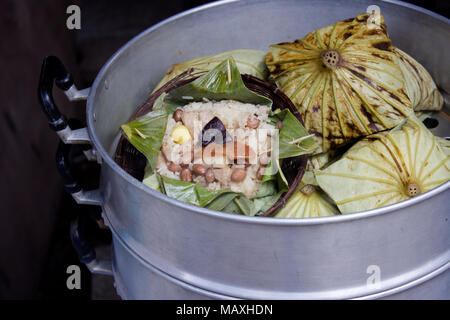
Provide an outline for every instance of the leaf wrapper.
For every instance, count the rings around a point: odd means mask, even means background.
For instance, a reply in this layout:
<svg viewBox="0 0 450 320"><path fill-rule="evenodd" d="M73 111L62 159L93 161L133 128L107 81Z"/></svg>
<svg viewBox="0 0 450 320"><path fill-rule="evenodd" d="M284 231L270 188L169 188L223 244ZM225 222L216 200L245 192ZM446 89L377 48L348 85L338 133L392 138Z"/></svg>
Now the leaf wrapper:
<svg viewBox="0 0 450 320"><path fill-rule="evenodd" d="M240 72L236 65L232 56L219 64L213 69L201 77L183 86L170 91L169 96L165 99L168 103L182 106L195 101L204 101L204 99L219 101L224 100L234 100L246 103L256 104L269 106L273 105L271 100L248 89L242 80Z"/></svg>
<svg viewBox="0 0 450 320"><path fill-rule="evenodd" d="M352 139L392 128L412 113L411 103L406 93L403 75L398 64L398 59L388 35L384 19L380 14L377 20L368 14L362 14L352 19L348 19L312 32L299 40L272 45L266 57L266 62L272 78L279 88L293 101L303 118L306 129L315 135L320 147L314 153L316 154L328 151ZM334 60L326 60L327 55L334 54L338 57Z"/></svg>
<svg viewBox="0 0 450 320"><path fill-rule="evenodd" d="M175 199L199 206L204 207L210 204L220 196L227 193L230 194L238 195L238 193L235 193L230 190L223 190L211 191L201 186L194 183L188 182L183 181L170 178L160 175L161 180L165 194L170 197ZM215 206L219 206L217 202Z"/></svg>
<svg viewBox="0 0 450 320"><path fill-rule="evenodd" d="M407 95L411 101L414 111L433 110L433 111L442 109L443 104L443 98L430 74L428 72L420 63L403 51L398 48L394 48L394 51L399 58L399 65L404 76Z"/></svg>
<svg viewBox="0 0 450 320"><path fill-rule="evenodd" d="M121 126L122 132L131 144L142 153L145 155L152 169L155 170L158 155L161 148L162 142L165 132L167 123L168 115L165 109L163 108L150 112L135 120Z"/></svg>
<svg viewBox="0 0 450 320"><path fill-rule="evenodd" d="M166 83L186 71L191 70L191 74L193 76L205 73L211 70L226 59L232 57L235 61L238 68L242 74L249 74L263 80L267 80L268 72L265 62L265 52L258 50L237 49L213 55L198 58L177 64L171 66L164 77L155 88L153 92L160 88Z"/></svg>
<svg viewBox="0 0 450 320"><path fill-rule="evenodd" d="M318 145L313 137L302 139L310 134L308 132L300 122L288 109L280 110L278 109L271 114L272 122L282 121L282 127L279 133L279 143L278 158L282 159L299 156L305 154L311 154L318 146Z"/></svg>
<svg viewBox="0 0 450 320"><path fill-rule="evenodd" d="M155 188L154 180L156 175L160 183L160 190L169 197L195 205L218 211L223 211L253 216L266 210L274 204L285 190L280 191L276 193L276 189L270 185L273 181L266 182L265 190L264 194L261 194L252 199L248 199L245 195L228 190L221 190L211 191L206 188L191 182L186 182L156 174L152 174L146 180L149 186Z"/></svg>
<svg viewBox="0 0 450 320"><path fill-rule="evenodd" d="M405 124L390 131L376 134L368 137L357 143L345 153L341 159L335 162L323 170L316 170L315 175L320 186L335 202L342 213L350 213L373 209L406 200L420 193L424 193L444 183L450 179L450 158L444 151L436 138L422 123L412 115ZM417 193L411 193L411 186Z"/></svg>
<svg viewBox="0 0 450 320"><path fill-rule="evenodd" d="M281 210L276 213L275 218L307 218L331 216L340 214L340 213L337 207L323 195L321 191L317 190L311 195L307 195L300 191L304 184L300 184L295 192L288 201L285 206Z"/></svg>

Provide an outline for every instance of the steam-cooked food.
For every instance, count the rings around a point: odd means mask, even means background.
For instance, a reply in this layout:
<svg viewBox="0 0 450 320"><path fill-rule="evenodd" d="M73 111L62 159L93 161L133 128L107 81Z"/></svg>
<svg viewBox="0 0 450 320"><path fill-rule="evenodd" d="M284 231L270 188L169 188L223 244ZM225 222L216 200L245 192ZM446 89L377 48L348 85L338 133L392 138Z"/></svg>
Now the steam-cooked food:
<svg viewBox="0 0 450 320"><path fill-rule="evenodd" d="M311 32L302 39L271 45L266 56L266 63L270 73L270 78L294 103L302 115L307 130L314 135L319 147L308 161L306 177L315 172L317 180L313 188L305 187L309 182L303 181L284 209L280 210L276 217L301 217L317 215L318 209L317 205L313 211L311 199L322 199L316 191L313 198L300 189L325 191L343 214L375 208L397 202L427 191L449 180L447 148L448 140L433 136L414 115L414 112L442 109L443 99L430 75L423 66L410 56L394 46L389 38L383 16L377 11L367 14L363 14Z"/></svg>
<svg viewBox="0 0 450 320"><path fill-rule="evenodd" d="M390 131L370 136L355 145L340 159L323 170L314 171L319 185L335 202L342 213L357 212L381 207L411 198L428 191L450 180L450 158L445 152L434 136L422 123L412 116L405 124Z"/></svg>
<svg viewBox="0 0 450 320"><path fill-rule="evenodd" d="M322 217L374 209L414 197L450 180L450 140L434 136L421 122L443 106L443 98L427 70L413 58L392 44L382 15L377 11L338 22L311 32L302 39L271 45L267 54L256 50L234 50L173 65L155 89L161 88L170 80L181 75L203 75L196 80L160 95L153 105L153 111L121 127L123 132L132 145L145 155L148 162L143 183L173 198L215 210L256 216L270 211L277 218L299 218ZM262 79L270 78L278 87L274 92L284 92L295 106L289 101L290 108L273 108L271 100L245 87L237 66L244 72ZM292 159L305 154L310 154L303 179L290 186L283 170L299 170ZM305 128L297 118L303 118Z"/></svg>
<svg viewBox="0 0 450 320"><path fill-rule="evenodd" d="M412 113L411 103L407 95L402 72L398 64L398 59L387 33L386 25L382 16L377 19L370 19L370 14L362 14L353 19L348 19L309 33L303 39L271 45L265 60L272 79L278 86L297 106L303 118L307 130L315 135L320 147L315 153L325 152L352 139L393 128Z"/></svg>
<svg viewBox="0 0 450 320"><path fill-rule="evenodd" d="M450 140L446 138L438 137L436 137L438 143L447 156L450 156Z"/></svg>
<svg viewBox="0 0 450 320"><path fill-rule="evenodd" d="M398 48L394 48L394 51L399 58L399 65L405 78L406 91L413 107L414 111L431 110L440 110L443 105L443 98L435 84L431 76L423 66L408 54Z"/></svg>
<svg viewBox="0 0 450 320"><path fill-rule="evenodd" d="M274 124L270 123L269 115L271 108L266 105L256 105L229 100L222 101L194 102L188 104L169 115L166 130L156 168L157 173L171 178L189 182L193 182L210 190L216 190L227 189L236 192L241 192L249 198L256 196L263 176L259 173L264 172L268 162L264 160L270 157L271 151L271 139L276 133ZM262 162L258 159L264 154Z"/></svg>
<svg viewBox="0 0 450 320"><path fill-rule="evenodd" d="M125 136L133 146L146 156L148 162L143 182L149 186L173 198L215 210L251 215L262 214L271 208L289 188L288 182L281 168L282 159L290 159L313 152L317 145L298 119L287 109L273 109L271 100L246 88L233 58L225 60L203 76L160 95L154 103L152 111L141 117L122 126L122 130ZM294 166L288 170L295 170Z"/></svg>

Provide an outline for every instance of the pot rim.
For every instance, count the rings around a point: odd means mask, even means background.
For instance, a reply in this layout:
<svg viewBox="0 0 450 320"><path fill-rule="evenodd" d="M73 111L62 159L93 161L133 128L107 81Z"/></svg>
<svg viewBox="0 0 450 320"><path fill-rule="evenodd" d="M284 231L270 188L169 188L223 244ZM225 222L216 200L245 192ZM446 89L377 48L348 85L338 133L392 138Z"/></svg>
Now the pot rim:
<svg viewBox="0 0 450 320"><path fill-rule="evenodd" d="M240 0L222 0L190 9L170 17L150 27L137 35L124 44L121 48L114 53L103 66L97 75L92 85L87 101L86 107L87 129L92 142L96 150L100 153L102 160L108 164L114 171L120 175L123 179L147 194L160 200L196 213L203 214L216 218L252 224L274 225L283 226L310 225L329 223L337 223L367 218L392 212L400 209L409 207L433 197L450 189L450 181L447 182L431 190L413 198L390 205L379 208L357 212L324 217L304 218L280 218L257 216L253 217L211 210L183 202L169 197L147 186L124 171L113 159L98 140L93 128L94 124L93 112L94 98L101 81L109 68L128 48L139 41L147 35L160 27L190 14L230 3L238 2ZM428 10L415 5L395 0L381 0L381 1L415 10L421 12L450 25L450 20L440 15Z"/></svg>

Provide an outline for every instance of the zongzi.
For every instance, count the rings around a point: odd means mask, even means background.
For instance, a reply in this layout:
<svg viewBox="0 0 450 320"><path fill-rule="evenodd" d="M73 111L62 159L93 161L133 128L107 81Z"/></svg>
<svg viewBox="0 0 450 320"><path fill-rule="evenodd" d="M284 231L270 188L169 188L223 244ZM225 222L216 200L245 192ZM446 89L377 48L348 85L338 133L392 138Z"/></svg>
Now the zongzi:
<svg viewBox="0 0 450 320"><path fill-rule="evenodd" d="M386 25L382 16L378 19L371 19L371 14L361 14L354 18L345 20L309 33L303 39L271 45L266 60L271 78L284 93L292 100L299 110L304 120L305 126L309 132L314 134L320 146L315 153L325 152L352 139L392 128L412 113L411 103L407 95L402 72L398 64L398 59L387 33Z"/></svg>
<svg viewBox="0 0 450 320"><path fill-rule="evenodd" d="M394 52L399 56L399 64L404 76L407 94L412 104L414 111L431 110L440 110L443 105L443 98L435 84L431 76L425 68L413 58L398 48L394 48Z"/></svg>
<svg viewBox="0 0 450 320"><path fill-rule="evenodd" d="M274 217L279 218L305 218L331 216L340 214L338 209L328 197L320 190L313 176L312 172L306 172L303 178L297 189L282 209L278 211Z"/></svg>
<svg viewBox="0 0 450 320"><path fill-rule="evenodd" d="M413 115L402 125L397 127L389 132L377 134L366 138L347 151L342 158L324 169L315 171L316 178L319 185L335 202L342 213L350 213L373 209L411 198L428 191L450 180L450 158L443 150L435 136L418 120Z"/></svg>

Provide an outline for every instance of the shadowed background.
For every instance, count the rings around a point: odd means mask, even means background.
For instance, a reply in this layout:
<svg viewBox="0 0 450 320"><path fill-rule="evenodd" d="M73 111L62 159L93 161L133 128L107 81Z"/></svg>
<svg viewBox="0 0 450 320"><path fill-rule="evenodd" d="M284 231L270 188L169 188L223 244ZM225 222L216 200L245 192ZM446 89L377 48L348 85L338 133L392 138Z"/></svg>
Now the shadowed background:
<svg viewBox="0 0 450 320"><path fill-rule="evenodd" d="M58 138L49 128L37 100L37 86L42 59L47 55L56 55L62 60L73 77L78 88L89 87L102 66L113 53L134 36L156 23L174 14L211 1L197 0L168 0L164 1L124 0L71 0L3 0L0 6L0 65L1 69L0 84L1 89L0 140L3 152L0 158L0 202L3 206L0 215L0 299L118 299L113 286L112 278L104 276L91 276L88 270L79 262L70 242L69 233L70 221L80 214L84 217L91 240L101 247L98 251L99 256L108 256L109 232L98 223L99 213L97 208L76 205L70 196L65 193L55 167L54 159ZM75 171L85 189L96 188L98 165L84 161L80 149L74 151L73 162ZM56 103L67 117L81 120L74 125L82 125L84 118L84 103L70 103L58 89L54 93ZM81 290L68 290L66 286L67 266L77 263L82 269ZM81 7L81 30L67 30L66 25L66 9L71 3ZM449 17L450 2L446 0L424 1L415 0L410 2Z"/></svg>

